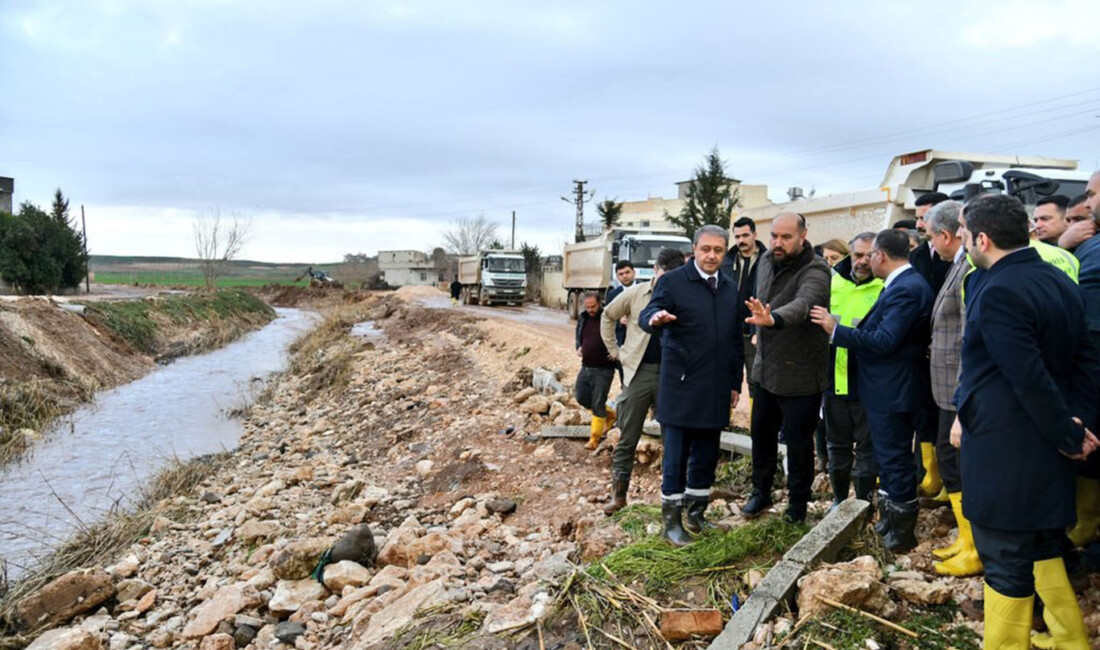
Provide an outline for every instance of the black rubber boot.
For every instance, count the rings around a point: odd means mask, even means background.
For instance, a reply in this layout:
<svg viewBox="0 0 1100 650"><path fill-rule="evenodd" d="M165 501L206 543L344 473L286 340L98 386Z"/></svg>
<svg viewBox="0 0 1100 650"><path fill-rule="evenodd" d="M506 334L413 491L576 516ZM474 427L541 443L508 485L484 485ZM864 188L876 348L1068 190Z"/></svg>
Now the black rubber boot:
<svg viewBox="0 0 1100 650"><path fill-rule="evenodd" d="M917 540L915 536L915 528L917 521L919 509L919 501L915 499L909 502L902 503L886 500L885 510L889 524L889 529L883 539L884 544L892 553L903 553L909 551L917 545Z"/></svg>
<svg viewBox="0 0 1100 650"><path fill-rule="evenodd" d="M674 546L681 547L691 544L693 540L683 527L682 518L682 508L679 502L662 500L662 518L664 526L663 537Z"/></svg>
<svg viewBox="0 0 1100 650"><path fill-rule="evenodd" d="M855 490L855 498L873 503L874 499L874 493L876 485L876 477L873 476L867 477L858 476L853 478Z"/></svg>
<svg viewBox="0 0 1100 650"><path fill-rule="evenodd" d="M833 505L838 505L848 498L850 483L850 470L834 470L829 473L834 498Z"/></svg>
<svg viewBox="0 0 1100 650"><path fill-rule="evenodd" d="M690 533L696 535L704 531L719 530L728 530L728 526L712 523L704 517L709 503L709 499L705 498L686 496L684 499L684 511L685 515L683 523L683 527Z"/></svg>
<svg viewBox="0 0 1100 650"><path fill-rule="evenodd" d="M804 523L807 515L807 504L805 503L790 501L783 515L784 519L791 523Z"/></svg>
<svg viewBox="0 0 1100 650"><path fill-rule="evenodd" d="M886 511L886 505L888 500L886 494L880 491L876 495L876 507L878 515L878 520L874 526L874 531L881 537L885 537L889 529L890 523Z"/></svg>
<svg viewBox="0 0 1100 650"><path fill-rule="evenodd" d="M627 498L630 482L629 477L625 478L617 477L613 479L612 490L612 499L604 509L605 515L610 516L614 514L627 505Z"/></svg>
<svg viewBox="0 0 1100 650"><path fill-rule="evenodd" d="M745 517L752 518L757 516L773 504L772 500L769 493L763 492L758 490L754 490L742 508L742 512Z"/></svg>

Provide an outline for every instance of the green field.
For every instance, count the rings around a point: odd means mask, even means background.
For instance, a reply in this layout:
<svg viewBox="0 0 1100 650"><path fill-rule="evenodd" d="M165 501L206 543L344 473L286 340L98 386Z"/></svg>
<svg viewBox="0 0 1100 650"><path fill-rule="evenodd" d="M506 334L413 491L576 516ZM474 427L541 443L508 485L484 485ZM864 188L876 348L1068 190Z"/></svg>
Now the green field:
<svg viewBox="0 0 1100 650"><path fill-rule="evenodd" d="M94 282L101 284L110 284L170 286L201 286L205 284L199 262L193 259L182 258L91 255L89 262L90 271L94 274ZM308 277L303 277L307 268L312 266L314 270L323 270L331 277L342 281L348 286L355 287L371 273L377 274L377 264L346 264L274 263L240 260L228 263L216 284L220 287L253 287L274 284L293 286L308 286Z"/></svg>
<svg viewBox="0 0 1100 650"><path fill-rule="evenodd" d="M103 284L153 285L166 286L203 286L205 282L201 274L164 272L97 272L95 276L95 282ZM291 286L308 286L308 280L298 281L267 277L224 277L217 280L216 287L240 287L265 286L272 283Z"/></svg>

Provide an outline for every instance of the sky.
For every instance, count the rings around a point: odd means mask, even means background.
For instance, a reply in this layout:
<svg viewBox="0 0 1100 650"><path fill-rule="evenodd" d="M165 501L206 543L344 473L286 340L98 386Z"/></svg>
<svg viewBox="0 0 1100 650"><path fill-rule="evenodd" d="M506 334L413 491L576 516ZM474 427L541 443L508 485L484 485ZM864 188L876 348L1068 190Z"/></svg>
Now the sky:
<svg viewBox="0 0 1100 650"><path fill-rule="evenodd" d="M1089 76L1100 59L1100 4L1092 0L886 3L752 2L456 2L165 0L0 0L0 176L15 177L15 200L47 206L56 187L85 209L92 254L194 256L193 221L203 215L239 216L253 224L242 257L268 262L338 262L344 254L394 249L431 250L456 219L482 216L500 224L501 240L509 244L511 212L516 211L516 240L556 254L573 233L574 207L564 201L575 179L587 179L596 200L676 196L675 182L687 179L716 145L731 177L765 185L776 202L794 185L823 194L877 187L892 156L926 148L1076 158L1084 170L1100 168L1100 77Z"/></svg>

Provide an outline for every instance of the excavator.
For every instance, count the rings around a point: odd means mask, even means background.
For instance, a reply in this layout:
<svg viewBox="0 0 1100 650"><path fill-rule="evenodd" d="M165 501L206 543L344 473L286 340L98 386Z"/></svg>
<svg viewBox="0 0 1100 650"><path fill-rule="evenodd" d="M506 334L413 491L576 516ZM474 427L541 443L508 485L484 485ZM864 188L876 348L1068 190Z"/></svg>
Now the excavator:
<svg viewBox="0 0 1100 650"><path fill-rule="evenodd" d="M312 267L309 267L293 281L297 282L303 280L308 274L310 288L322 288L343 289L343 283L330 277L322 270L314 271Z"/></svg>

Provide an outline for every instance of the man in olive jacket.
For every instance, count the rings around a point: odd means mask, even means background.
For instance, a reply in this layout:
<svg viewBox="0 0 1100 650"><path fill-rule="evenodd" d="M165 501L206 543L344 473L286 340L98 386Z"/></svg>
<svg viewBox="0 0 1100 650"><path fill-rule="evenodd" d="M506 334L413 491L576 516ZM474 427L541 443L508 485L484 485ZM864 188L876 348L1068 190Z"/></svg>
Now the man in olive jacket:
<svg viewBox="0 0 1100 650"><path fill-rule="evenodd" d="M823 391L828 387L829 337L809 320L810 308L817 306L828 308L830 301L830 269L822 259L816 257L806 237L807 231L804 216L789 212L776 215L771 225L771 249L760 259L756 295L747 302L752 315L745 321L758 327L757 351L751 376L757 386L752 413L753 492L742 509L745 516L756 516L772 504L771 489L776 469L779 431L784 430L787 446L789 503L784 516L791 521L804 521L814 475L814 434L818 424Z"/></svg>

